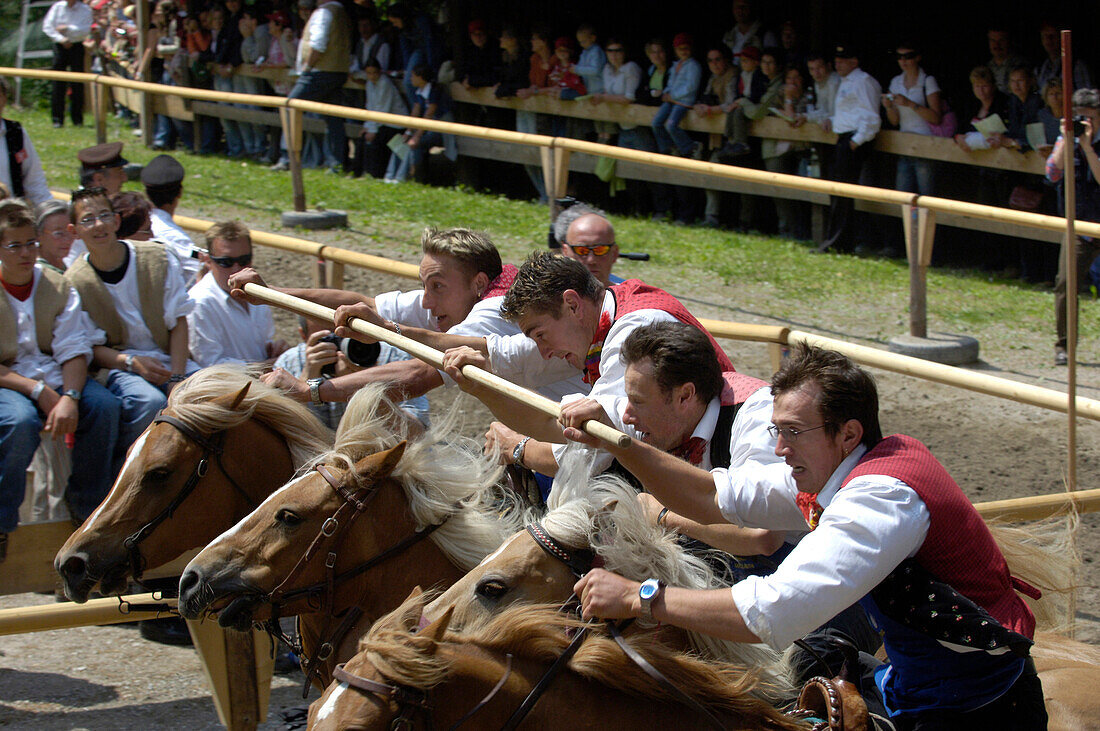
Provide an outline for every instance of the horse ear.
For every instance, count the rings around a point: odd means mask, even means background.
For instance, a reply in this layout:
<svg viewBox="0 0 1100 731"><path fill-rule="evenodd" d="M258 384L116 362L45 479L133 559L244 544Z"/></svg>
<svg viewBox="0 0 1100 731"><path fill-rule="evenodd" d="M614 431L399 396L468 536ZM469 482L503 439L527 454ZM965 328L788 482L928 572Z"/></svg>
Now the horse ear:
<svg viewBox="0 0 1100 731"><path fill-rule="evenodd" d="M210 400L214 403L228 410L233 411L237 410L247 395L250 389L251 381L248 381L235 395L225 394Z"/></svg>
<svg viewBox="0 0 1100 731"><path fill-rule="evenodd" d="M437 643L441 642L447 630L454 611L454 605L451 605L444 613L441 617L422 629L417 634L418 637L425 637L430 639Z"/></svg>
<svg viewBox="0 0 1100 731"><path fill-rule="evenodd" d="M423 593L421 586L415 585L408 596L403 603L409 602L414 600L420 598Z"/></svg>
<svg viewBox="0 0 1100 731"><path fill-rule="evenodd" d="M356 472L363 478L372 477L376 479L382 479L390 475L399 462L406 448L407 442L403 441L391 449L367 456L357 462L355 466Z"/></svg>

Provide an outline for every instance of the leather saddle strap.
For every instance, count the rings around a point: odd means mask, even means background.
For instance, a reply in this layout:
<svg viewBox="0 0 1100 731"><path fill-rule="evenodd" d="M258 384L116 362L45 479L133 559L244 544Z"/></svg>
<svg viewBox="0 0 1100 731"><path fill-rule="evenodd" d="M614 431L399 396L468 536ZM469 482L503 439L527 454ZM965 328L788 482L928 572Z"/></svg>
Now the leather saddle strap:
<svg viewBox="0 0 1100 731"><path fill-rule="evenodd" d="M608 621L607 626L611 635L620 648L631 660L674 698L708 720L713 727L724 730L726 726L709 710L670 681L640 654L624 640L618 627L614 622Z"/></svg>
<svg viewBox="0 0 1100 731"><path fill-rule="evenodd" d="M453 724L449 727L448 731L455 731L489 703L499 692L503 687L510 675L512 670L512 665L513 655L509 652L506 656L506 665L504 673L495 685L485 697Z"/></svg>

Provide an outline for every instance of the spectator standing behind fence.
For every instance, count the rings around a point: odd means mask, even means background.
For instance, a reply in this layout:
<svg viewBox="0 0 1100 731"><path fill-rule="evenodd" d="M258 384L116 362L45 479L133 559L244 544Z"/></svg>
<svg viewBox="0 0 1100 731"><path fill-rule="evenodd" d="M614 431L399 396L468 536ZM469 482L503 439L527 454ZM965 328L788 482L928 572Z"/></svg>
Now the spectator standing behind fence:
<svg viewBox="0 0 1100 731"><path fill-rule="evenodd" d="M93 18L92 9L81 0L58 0L48 10L42 22L43 31L54 44L52 70L84 72L84 47L82 42L90 35ZM83 122L84 91L82 82L55 81L52 86L51 113L54 128L59 128L63 126L66 92L69 96L69 113L73 125L81 126Z"/></svg>
<svg viewBox="0 0 1100 731"><path fill-rule="evenodd" d="M463 86L468 89L492 86L495 82L497 68L499 67L501 54L499 47L491 41L483 20L473 19L467 25L469 43L464 50L464 54L457 75Z"/></svg>
<svg viewBox="0 0 1100 731"><path fill-rule="evenodd" d="M834 66L841 79L835 99L835 111L827 127L838 135L833 154L830 178L836 181L857 184L871 149L870 143L881 128L881 118L879 114L881 87L876 80L860 68L858 52L850 44L838 44L834 50ZM825 251L832 248L842 251L854 249L852 220L854 212L854 201L850 198L833 196L831 201L827 236L817 251Z"/></svg>
<svg viewBox="0 0 1100 731"><path fill-rule="evenodd" d="M256 70L271 69L287 69L295 63L299 43L292 27L290 16L284 11L278 10L267 15L268 22L267 26L270 43L265 58L256 64ZM273 163L270 169L280 171L289 170L289 159L286 152L285 143L280 128L274 126L270 128L268 160ZM292 83L285 81L272 81L270 85L276 95L287 96L293 87Z"/></svg>
<svg viewBox="0 0 1100 731"><path fill-rule="evenodd" d="M729 53L727 46L719 44L709 47L706 53L706 60L710 75L697 102L694 106L694 110L697 115L704 117L722 114L725 106L732 102L735 88L732 84L736 71L730 62ZM722 193L707 188L704 225L714 227L719 225L720 206ZM717 151L712 145L707 158L712 162L718 162Z"/></svg>
<svg viewBox="0 0 1100 731"><path fill-rule="evenodd" d="M382 178L385 174L387 161L390 156L389 141L400 132L402 128L374 121L364 121L357 146L361 151L361 157L357 158L358 168L375 178ZM393 79L382 72L380 61L373 57L368 59L364 67L365 81L365 110L400 115L409 115L409 109Z"/></svg>
<svg viewBox="0 0 1100 731"><path fill-rule="evenodd" d="M52 200L40 158L28 134L18 122L0 118L0 182L6 186L13 197L26 199L33 204L38 204ZM0 117L2 117L11 93L11 84L7 78L0 78Z"/></svg>
<svg viewBox="0 0 1100 731"><path fill-rule="evenodd" d="M41 430L57 438L73 435L72 469L64 496L73 520L84 521L108 492L115 474L105 456L114 451L118 433L119 401L87 375L93 346L106 340L103 331L96 329L81 308L80 297L61 275L35 264L39 246L32 210L18 199L0 203L0 355L0 562L6 557L7 535L16 528L27 482L26 471L39 444Z"/></svg>
<svg viewBox="0 0 1100 731"><path fill-rule="evenodd" d="M727 113L725 128L727 143L719 152L719 158L726 161L748 155L752 152L748 142L749 134L749 119L748 112L756 113L763 99L772 86L780 82L779 70L775 50L768 54L768 67L772 72L770 76L763 67L763 53L754 46L748 46L740 54L740 63L739 72L731 81L730 100L722 109ZM761 118L768 110L764 111L754 118Z"/></svg>
<svg viewBox="0 0 1100 731"><path fill-rule="evenodd" d="M998 90L1005 94L1010 94L1008 79L1011 70L1026 63L1022 57L1013 53L1010 32L1005 28L994 26L988 29L987 36L990 58L986 65L992 73Z"/></svg>
<svg viewBox="0 0 1100 731"><path fill-rule="evenodd" d="M582 23L577 30L575 36L581 50L576 63L576 71L583 79L587 94L598 94L604 90L603 71L608 62L607 54L598 42L598 34L595 26L590 23ZM597 142L608 144L618 128L615 123L596 119L593 124L597 134Z"/></svg>
<svg viewBox="0 0 1100 731"><path fill-rule="evenodd" d="M840 77L832 68L831 60L822 53L811 53L807 62L807 68L813 82L813 86L810 90L812 94L812 102L806 113L807 121L823 126L832 118L835 108L836 91L840 83Z"/></svg>
<svg viewBox="0 0 1100 731"><path fill-rule="evenodd" d="M1038 116L1039 122L1043 124L1046 144L1038 150L1044 156L1049 155L1053 145L1061 133L1061 119L1063 108L1063 92L1061 79L1049 79L1042 91L1042 97L1044 106L1039 112Z"/></svg>
<svg viewBox="0 0 1100 731"><path fill-rule="evenodd" d="M1076 218L1083 221L1100 222L1100 119L1100 93L1093 89L1079 89L1073 93L1073 115L1084 117L1082 134L1076 138L1074 149L1074 166L1076 193ZM1077 295L1086 290L1088 270L1100 254L1100 239L1078 235L1075 242L1076 272L1077 280L1071 288L1067 284L1065 263L1067 242L1063 239L1055 285L1055 316L1056 324L1055 365L1068 364L1067 345L1071 335L1076 342L1076 333L1067 333L1067 309L1070 298L1077 309ZM1058 187L1058 198L1059 215L1065 215L1063 138L1059 137L1046 164L1047 178Z"/></svg>
<svg viewBox="0 0 1100 731"><path fill-rule="evenodd" d="M252 265L252 246L249 229L237 221L215 223L205 234L207 253L201 256L206 275L187 292L194 305L187 317L191 357L202 367L225 363L263 363L269 365L289 347L284 340L276 340L274 323L269 306L250 304L230 297L229 276Z"/></svg>
<svg viewBox="0 0 1100 731"><path fill-rule="evenodd" d="M388 19L399 32L399 40L404 72L404 83L406 98L411 102L416 92L412 79L414 68L423 65L429 66L433 76L437 72L442 61L442 51L440 38L434 24L425 12L414 12L405 2L396 2L387 9Z"/></svg>
<svg viewBox="0 0 1100 731"><path fill-rule="evenodd" d="M239 56L239 61L242 66L255 66L267 52L270 45L270 40L267 24L260 24L258 13L254 7L246 7L241 11L238 27L241 38ZM238 122L245 154L258 161L265 157L268 137L266 126L247 122ZM263 80L237 72L233 77L233 90L238 93L253 94L265 94ZM255 105L236 104L237 108L258 109Z"/></svg>
<svg viewBox="0 0 1100 731"><path fill-rule="evenodd" d="M940 124L943 112L943 101L938 82L921 67L922 55L914 43L904 42L898 45L895 52L901 72L891 80L887 93L883 95L882 102L888 121L903 132L925 136L932 136L932 125ZM900 191L932 195L934 191L933 165L930 159L906 156L899 156L897 166L895 188Z"/></svg>
<svg viewBox="0 0 1100 731"><path fill-rule="evenodd" d="M667 50L664 41L659 38L652 38L645 44L645 52L649 65L637 90L635 99L636 103L648 106L660 106L662 94L667 82L669 71ZM652 217L654 221L665 220L672 210L673 187L663 183L654 182L649 184L652 194L654 211ZM646 151L657 151L656 142L652 129L645 129L644 138L652 141L652 147Z"/></svg>
<svg viewBox="0 0 1100 731"><path fill-rule="evenodd" d="M1058 26L1049 19L1045 19L1040 22L1039 29L1040 42L1044 51L1045 57L1041 64L1034 69L1037 89L1045 89L1048 82L1052 80L1061 80L1062 71L1060 33ZM1087 65L1079 58L1074 61L1073 70L1074 89L1085 89L1092 88L1091 78Z"/></svg>
<svg viewBox="0 0 1100 731"><path fill-rule="evenodd" d="M679 156L688 157L702 149L702 144L693 142L687 132L680 128L680 122L695 102L702 79L701 65L692 57L692 37L687 33L678 33L673 40L673 46L677 59L668 72L666 85L661 94L662 103L651 123L659 153L670 154L674 146Z"/></svg>
<svg viewBox="0 0 1100 731"><path fill-rule="evenodd" d="M369 60L373 58L377 61L382 71L389 71L391 67L391 48L389 44L379 31L380 23L376 14L373 10L365 10L360 16L357 24L359 35L352 54L350 72L352 76L361 80Z"/></svg>
<svg viewBox="0 0 1100 731"><path fill-rule="evenodd" d="M214 90L232 93L234 89L233 77L235 69L240 63L240 48L241 38L232 15L227 17L228 4L233 3L240 9L240 0L228 0L226 9L216 6L209 11L208 20L211 30L211 45L209 51L211 59L212 82ZM210 125L210 137L216 139L218 122L225 137L225 154L232 159L246 154L238 121L222 117L217 121ZM206 130L204 127L203 152L209 152L216 148L217 144L213 139L208 146Z"/></svg>
<svg viewBox="0 0 1100 731"><path fill-rule="evenodd" d="M794 175L801 174L801 166L810 147L809 143L766 138L761 141L761 155L766 171ZM811 98L806 91L806 81L800 66L788 66L784 73L781 100L776 106L791 126L797 126L803 122ZM804 203L774 196L773 201L776 211L778 232L780 236L802 239L808 237Z"/></svg>
<svg viewBox="0 0 1100 731"><path fill-rule="evenodd" d="M299 78L288 95L288 99L300 99L340 105L343 99L342 87L346 80L350 66L351 38L351 26L348 14L340 2L329 0L318 5L318 0L299 0L299 11L312 10L302 35L299 56L302 60ZM324 152L324 164L333 172L339 172L347 155L344 119L334 116L325 116L326 130Z"/></svg>
<svg viewBox="0 0 1100 731"><path fill-rule="evenodd" d="M747 47L754 47L761 51L766 47L773 47L779 44L773 32L764 29L762 21L756 18L754 4L748 0L733 0L732 9L735 25L723 36L722 40L730 49L735 65L739 65L742 57L738 55Z"/></svg>
<svg viewBox="0 0 1100 731"><path fill-rule="evenodd" d="M1043 103L1035 88L1031 69L1025 66L1017 66L1009 72L1009 85L1010 89L1008 115L1006 122L1007 130L1003 142L1003 146L1024 151L1031 149L1027 136L1027 126L1039 122L1039 113Z"/></svg>

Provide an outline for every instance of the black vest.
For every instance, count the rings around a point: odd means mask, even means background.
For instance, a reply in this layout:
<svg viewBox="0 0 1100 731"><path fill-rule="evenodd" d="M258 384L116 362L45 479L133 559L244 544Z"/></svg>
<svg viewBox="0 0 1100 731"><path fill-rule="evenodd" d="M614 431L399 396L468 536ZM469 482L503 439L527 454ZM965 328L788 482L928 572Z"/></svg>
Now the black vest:
<svg viewBox="0 0 1100 731"><path fill-rule="evenodd" d="M22 165L17 159L17 155L24 150L24 140L22 126L17 122L9 120L4 120L6 127L5 140L7 145L9 168L12 186L11 193L13 197L20 198L24 196L23 176Z"/></svg>

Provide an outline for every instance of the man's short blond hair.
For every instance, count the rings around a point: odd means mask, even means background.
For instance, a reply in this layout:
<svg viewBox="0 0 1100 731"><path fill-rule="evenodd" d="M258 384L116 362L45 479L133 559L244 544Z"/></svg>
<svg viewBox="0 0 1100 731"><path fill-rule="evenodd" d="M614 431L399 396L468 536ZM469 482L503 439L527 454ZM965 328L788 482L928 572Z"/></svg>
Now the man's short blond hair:
<svg viewBox="0 0 1100 731"><path fill-rule="evenodd" d="M218 222L207 229L204 235L207 250L210 250L213 244L216 239L222 239L228 241L245 240L251 248L252 244L249 230L242 222L233 219L232 221Z"/></svg>
<svg viewBox="0 0 1100 731"><path fill-rule="evenodd" d="M452 257L464 267L471 278L484 272L491 282L501 274L503 267L500 254L486 233L465 228L437 229L429 226L423 233L421 238L422 252L427 255L446 255Z"/></svg>
<svg viewBox="0 0 1100 731"><path fill-rule="evenodd" d="M24 227L35 229L35 218L32 210L28 204L21 199L15 198L9 198L0 202L0 239L9 230Z"/></svg>

